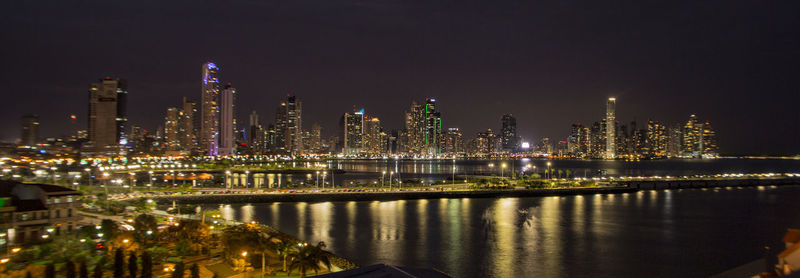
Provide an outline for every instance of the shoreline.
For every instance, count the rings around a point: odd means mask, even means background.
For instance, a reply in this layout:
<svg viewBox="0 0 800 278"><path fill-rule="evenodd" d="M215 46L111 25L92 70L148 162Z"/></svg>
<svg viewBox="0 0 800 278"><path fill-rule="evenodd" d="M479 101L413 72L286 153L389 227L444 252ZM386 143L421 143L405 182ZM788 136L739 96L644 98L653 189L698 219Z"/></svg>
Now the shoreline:
<svg viewBox="0 0 800 278"><path fill-rule="evenodd" d="M177 204L213 204L226 203L230 204L241 203L297 202L378 201L410 200L423 199L458 198L489 198L512 197L532 197L607 194L627 193L639 191L635 188L625 187L590 187L588 188L572 188L554 189L496 190L452 191L411 191L389 192L329 193L267 193L233 194L188 195L168 196L159 196L149 198L159 204L169 204L173 201Z"/></svg>
<svg viewBox="0 0 800 278"><path fill-rule="evenodd" d="M382 201L429 199L454 198L490 198L523 197L565 196L580 195L630 193L647 190L743 187L800 185L800 178L782 178L778 179L750 179L716 180L668 181L629 181L619 182L617 186L557 188L551 189L512 189L488 190L417 191L367 192L328 192L306 193L252 193L191 195L155 196L148 198L159 204L169 204L173 202L177 204L218 204L223 203L230 204L253 203L288 202Z"/></svg>

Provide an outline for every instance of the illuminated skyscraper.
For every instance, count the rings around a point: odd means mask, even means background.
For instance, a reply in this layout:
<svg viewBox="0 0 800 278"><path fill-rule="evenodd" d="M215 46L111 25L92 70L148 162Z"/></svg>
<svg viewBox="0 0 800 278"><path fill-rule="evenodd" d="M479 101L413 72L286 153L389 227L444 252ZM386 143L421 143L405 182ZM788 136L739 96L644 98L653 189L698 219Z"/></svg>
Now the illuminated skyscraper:
<svg viewBox="0 0 800 278"><path fill-rule="evenodd" d="M502 147L504 151L510 152L514 152L518 147L518 138L517 131L516 118L511 114L506 114L501 117L502 127L501 131L502 141Z"/></svg>
<svg viewBox="0 0 800 278"><path fill-rule="evenodd" d="M235 113L235 109L236 89L228 83L224 88L220 96L220 116L219 139L219 144L218 155L230 155L235 154L235 138L234 134L236 130Z"/></svg>
<svg viewBox="0 0 800 278"><path fill-rule="evenodd" d="M681 157L681 144L682 136L681 131L681 127L678 123L678 125L674 125L670 126L667 130L668 141L667 148L667 157Z"/></svg>
<svg viewBox="0 0 800 278"><path fill-rule="evenodd" d="M702 132L701 147L703 157L716 157L718 154L718 149L715 131L712 128L709 121L705 121L702 128Z"/></svg>
<svg viewBox="0 0 800 278"><path fill-rule="evenodd" d="M386 139L387 135L383 132L380 120L376 117L369 116L365 116L364 127L364 148L367 153L371 155L380 155L385 153L386 149Z"/></svg>
<svg viewBox="0 0 800 278"><path fill-rule="evenodd" d="M264 149L264 132L259 120L259 116L254 109L249 116L249 125L247 137L248 144L250 149L253 154L261 154Z"/></svg>
<svg viewBox="0 0 800 278"><path fill-rule="evenodd" d="M20 133L21 144L27 146L32 146L36 144L39 140L39 115L24 115L21 119L21 135Z"/></svg>
<svg viewBox="0 0 800 278"><path fill-rule="evenodd" d="M344 114L342 123L343 125L343 154L352 155L358 154L364 151L364 110L362 110Z"/></svg>
<svg viewBox="0 0 800 278"><path fill-rule="evenodd" d="M275 141L276 147L276 153L281 154L286 154L297 155L303 153L302 132L302 102L295 96L287 96L286 101L282 102L276 112L275 132L277 137Z"/></svg>
<svg viewBox="0 0 800 278"><path fill-rule="evenodd" d="M89 115L88 119L89 133L89 145L93 147L93 151L106 152L118 152L117 146L127 144L125 129L127 121L126 105L127 91L127 81L124 79L113 79L107 77L89 85Z"/></svg>
<svg viewBox="0 0 800 278"><path fill-rule="evenodd" d="M495 146L497 141L497 137L491 129L487 129L487 131L483 132L478 132L475 139L474 148L472 151L473 155L482 156L487 156L493 154L495 151Z"/></svg>
<svg viewBox="0 0 800 278"><path fill-rule="evenodd" d="M219 68L212 62L203 63L202 72L201 112L200 146L205 154L213 156L218 154L219 118L219 106L220 82L218 76Z"/></svg>
<svg viewBox="0 0 800 278"><path fill-rule="evenodd" d="M196 102L188 101L185 96L183 100L179 123L180 127L180 133L179 135L182 149L186 151L195 151L197 144L197 123L198 119L197 114L197 107Z"/></svg>
<svg viewBox="0 0 800 278"><path fill-rule="evenodd" d="M683 156L688 157L696 157L700 156L702 148L701 146L702 138L702 125L697 118L696 115L691 115L688 121L684 124L682 133L683 137L682 148Z"/></svg>
<svg viewBox="0 0 800 278"><path fill-rule="evenodd" d="M606 138L605 159L612 159L616 158L616 153L617 149L616 144L616 127L615 129L616 121L615 116L616 98L609 98L607 102L606 113L606 120L605 124Z"/></svg>
<svg viewBox="0 0 800 278"><path fill-rule="evenodd" d="M424 110L424 121L425 119L424 127L425 127L423 135L425 150L428 155L438 155L441 151L441 141L442 127L441 116L436 107L436 100L430 97L426 102Z"/></svg>
<svg viewBox="0 0 800 278"><path fill-rule="evenodd" d="M318 123L314 123L311 128L308 145L309 147L309 151L315 153L323 153L327 151L322 149L322 144L323 146L321 133L322 127Z"/></svg>
<svg viewBox="0 0 800 278"><path fill-rule="evenodd" d="M166 150L171 151L176 151L181 148L180 144L179 131L180 126L179 121L180 117L178 108L174 107L169 107L166 114L164 127L165 143Z"/></svg>
<svg viewBox="0 0 800 278"><path fill-rule="evenodd" d="M443 141L443 152L446 153L455 155L456 154L460 154L464 152L464 147L463 136L459 129L460 128L448 128L444 136Z"/></svg>
<svg viewBox="0 0 800 278"><path fill-rule="evenodd" d="M668 138L666 129L664 125L659 122L650 120L648 123L647 136L647 152L646 156L652 158L662 158L667 157L667 150Z"/></svg>
<svg viewBox="0 0 800 278"><path fill-rule="evenodd" d="M416 102L412 102L410 109L405 113L405 130L403 133L403 137L401 145L401 151L413 154L417 154L421 153L424 146L425 114L422 106L417 104Z"/></svg>

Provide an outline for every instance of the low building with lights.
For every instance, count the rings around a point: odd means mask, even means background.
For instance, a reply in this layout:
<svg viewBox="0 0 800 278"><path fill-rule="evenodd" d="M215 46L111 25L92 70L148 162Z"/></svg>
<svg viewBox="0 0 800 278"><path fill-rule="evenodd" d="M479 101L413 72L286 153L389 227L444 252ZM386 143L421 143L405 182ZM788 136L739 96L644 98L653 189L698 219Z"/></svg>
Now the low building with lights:
<svg viewBox="0 0 800 278"><path fill-rule="evenodd" d="M0 181L0 248L7 244L18 245L35 242L48 239L49 237L76 230L80 217L77 210L79 204L77 200L80 193L72 189L60 186L40 184L28 184L11 181Z"/></svg>

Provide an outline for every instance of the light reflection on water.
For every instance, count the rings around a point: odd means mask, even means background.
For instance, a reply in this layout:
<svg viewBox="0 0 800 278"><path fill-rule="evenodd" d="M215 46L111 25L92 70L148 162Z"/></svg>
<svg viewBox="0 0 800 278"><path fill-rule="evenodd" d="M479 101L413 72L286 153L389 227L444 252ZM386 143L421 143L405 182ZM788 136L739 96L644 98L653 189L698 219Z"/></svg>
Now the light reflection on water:
<svg viewBox="0 0 800 278"><path fill-rule="evenodd" d="M647 276L656 271L663 276L708 276L760 257L763 245L778 243L786 228L800 226L800 217L794 212L800 196L800 186L772 188L749 188L714 191L688 190L648 191L628 194L527 198L411 200L380 202L279 203L221 207L224 217L251 218L312 242L325 241L329 249L362 265L380 263L424 267L434 267L459 277L549 277L582 276L589 272L596 276ZM743 222L748 226L759 227L758 233L742 228ZM730 242L736 242L736 247L728 247ZM710 249L697 246L716 246ZM710 256L715 256L715 260L706 260Z"/></svg>

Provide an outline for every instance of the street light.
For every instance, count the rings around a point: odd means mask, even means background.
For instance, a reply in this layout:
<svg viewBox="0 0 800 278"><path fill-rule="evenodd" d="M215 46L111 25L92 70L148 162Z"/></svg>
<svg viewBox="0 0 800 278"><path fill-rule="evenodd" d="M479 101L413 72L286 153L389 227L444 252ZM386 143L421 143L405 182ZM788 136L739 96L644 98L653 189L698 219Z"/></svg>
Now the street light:
<svg viewBox="0 0 800 278"><path fill-rule="evenodd" d="M382 182L381 187L384 187L385 185L385 177L386 171L384 171L386 170L382 171L382 176L381 180Z"/></svg>
<svg viewBox="0 0 800 278"><path fill-rule="evenodd" d="M501 178L505 177L504 176L504 170L507 166L507 164L506 163L502 163L501 166Z"/></svg>
<svg viewBox="0 0 800 278"><path fill-rule="evenodd" d="M551 162L548 161L546 164L547 166L548 177L546 178L552 178L552 173L548 173L550 172Z"/></svg>

